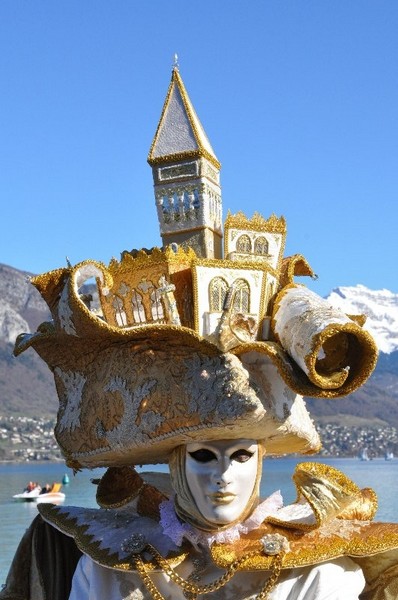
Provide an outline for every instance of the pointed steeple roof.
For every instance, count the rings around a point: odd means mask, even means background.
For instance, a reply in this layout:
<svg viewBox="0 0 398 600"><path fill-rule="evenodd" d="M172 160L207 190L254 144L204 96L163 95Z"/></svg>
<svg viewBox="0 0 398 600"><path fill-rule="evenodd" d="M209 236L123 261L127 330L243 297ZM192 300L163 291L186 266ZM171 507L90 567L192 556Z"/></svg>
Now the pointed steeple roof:
<svg viewBox="0 0 398 600"><path fill-rule="evenodd" d="M172 70L172 76L156 133L149 152L148 161L151 166L161 163L173 162L193 158L205 157L219 169L220 164L208 139L201 123L188 96L177 66Z"/></svg>

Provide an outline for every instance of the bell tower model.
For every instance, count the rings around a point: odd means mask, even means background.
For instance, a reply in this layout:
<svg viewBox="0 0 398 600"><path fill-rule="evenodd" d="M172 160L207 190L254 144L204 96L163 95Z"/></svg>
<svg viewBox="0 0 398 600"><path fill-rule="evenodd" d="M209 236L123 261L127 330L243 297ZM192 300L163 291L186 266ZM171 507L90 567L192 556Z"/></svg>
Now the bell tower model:
<svg viewBox="0 0 398 600"><path fill-rule="evenodd" d="M164 246L175 243L183 247L192 247L198 256L205 258L222 258L222 214L221 191L219 178L220 164L214 152L189 98L177 67L175 64L158 126L148 156L148 162L152 168L156 203L161 235Z"/></svg>

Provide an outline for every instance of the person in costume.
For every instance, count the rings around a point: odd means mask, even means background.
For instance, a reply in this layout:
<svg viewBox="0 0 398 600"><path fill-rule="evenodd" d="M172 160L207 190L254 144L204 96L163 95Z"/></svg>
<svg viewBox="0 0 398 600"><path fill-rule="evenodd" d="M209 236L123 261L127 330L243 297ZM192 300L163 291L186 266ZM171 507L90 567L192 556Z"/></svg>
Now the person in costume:
<svg viewBox="0 0 398 600"><path fill-rule="evenodd" d="M195 269L204 267L226 275L243 276L243 263L201 261L191 250L169 248L124 255L120 263L113 261L108 268L91 260L34 278L33 282L51 307L53 321L40 325L36 333L19 335L15 349L16 355L32 345L53 371L61 406L55 432L68 465L74 469L108 467L96 490L99 509L45 505L39 505L40 517L22 545L31 549L29 590L40 588L42 596L15 594L15 584L22 586L17 559L0 599L45 597L79 600L105 597L110 599L163 598L288 598L331 598L392 599L397 590L398 525L372 522L378 504L373 490L361 490L341 472L317 462L300 463L293 476L297 491L297 502L285 507L278 492L265 500L258 498L263 453L276 456L291 453L309 454L318 451L321 442L301 396L337 398L360 386L371 372L378 354L372 339L361 327L361 319L346 317L304 286L288 281L273 297L267 338L252 324L259 320L252 302L250 314L234 311L237 286L231 285L214 329L204 333L186 323L176 323L189 296L195 316L203 296ZM162 320L119 326L120 304L114 301L120 289L129 290L124 296L126 305L144 280L148 289L154 281L169 295L164 303L161 293L151 295L154 302L162 301ZM101 309L90 310L80 296L85 279L97 280ZM53 547L65 549L52 554L56 574L67 562L61 588L43 560L49 538ZM169 464L171 474L138 473L133 465ZM251 262L248 277L265 266ZM42 591L50 584L51 595Z"/></svg>
<svg viewBox="0 0 398 600"><path fill-rule="evenodd" d="M289 569L284 573L280 573L281 557L289 548L288 538L280 533L266 533L256 541L261 544L261 551L254 548L224 570L215 564L210 549L213 544L239 544L241 534L258 531L267 518L276 517L282 508L282 500L278 492L259 504L259 483L262 461L262 446L251 440L240 439L188 444L177 448L172 454L170 462L172 486L176 493L175 498L160 504L160 522L162 529L154 539L154 544L159 544L159 536L168 536L179 551L190 542L190 555L174 570L169 563L147 574L142 565L138 565L138 572L122 573L101 567L90 558L85 557L80 562L74 577L70 600L89 598L140 598L145 597L183 599L188 597L232 598L334 598L357 599L365 584L362 569L348 557L338 558L321 565ZM262 551L275 558L268 569L247 568L239 572L239 563L254 564ZM123 539L124 550L137 551L135 544L143 545L148 538L148 534L144 529L133 537Z"/></svg>
<svg viewBox="0 0 398 600"><path fill-rule="evenodd" d="M18 336L15 355L33 346L53 372L60 403L55 434L69 468L108 468L97 488L98 509L39 504L39 515L20 544L0 600L89 600L187 599L247 600L391 600L398 597L398 525L374 522L378 499L371 489L360 489L340 471L317 462L302 462L293 475L298 500L285 507L279 492L265 499L259 497L263 455L312 454L320 450L320 440L302 396L337 399L352 392L364 383L376 365L377 349L360 316L347 316L294 279L314 273L303 256L283 257L287 225L282 217L228 215L221 235L218 163L186 93L178 69L174 68L162 116L148 158L153 170L163 248L126 252L107 266L90 260L36 277L32 280L51 310L53 321L40 325L36 333ZM136 471L135 465L169 464L169 474ZM87 301L85 283L95 278L99 305Z"/></svg>

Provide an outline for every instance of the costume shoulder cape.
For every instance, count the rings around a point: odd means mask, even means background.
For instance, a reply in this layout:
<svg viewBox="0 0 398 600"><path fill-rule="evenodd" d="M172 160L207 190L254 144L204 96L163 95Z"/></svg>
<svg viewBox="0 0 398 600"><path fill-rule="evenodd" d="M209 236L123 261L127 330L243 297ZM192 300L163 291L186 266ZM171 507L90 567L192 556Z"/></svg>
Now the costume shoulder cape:
<svg viewBox="0 0 398 600"><path fill-rule="evenodd" d="M282 552L282 569L314 565L343 556L352 557L363 569L370 593L383 581L384 589L398 584L398 524L372 521L377 509L377 496L370 488L360 489L340 471L329 466L314 462L299 464L293 476L297 492L296 502L267 517L260 527L240 537L237 542L211 545L210 552L214 563L221 568L227 568L237 560L241 570L265 570L271 568L276 553ZM105 508L95 509L40 504L39 510L45 520L67 535L73 537L79 549L100 565L124 571L135 570L137 556L144 560L148 570L159 568L159 564L154 558L159 554L170 567L175 567L189 555L192 548L188 541L179 547L164 533L159 520L159 505L168 495L157 486L150 484L136 474L132 476L109 470L99 488L99 502ZM117 490L108 488L116 480L124 482L119 497L123 499L116 503ZM384 596L370 595L363 598L380 598Z"/></svg>

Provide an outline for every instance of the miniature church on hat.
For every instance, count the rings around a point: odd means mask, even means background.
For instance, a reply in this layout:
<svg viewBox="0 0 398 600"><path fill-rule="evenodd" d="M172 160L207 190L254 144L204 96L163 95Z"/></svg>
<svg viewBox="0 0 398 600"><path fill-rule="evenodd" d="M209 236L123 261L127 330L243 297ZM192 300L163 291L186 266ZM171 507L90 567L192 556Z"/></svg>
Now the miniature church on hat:
<svg viewBox="0 0 398 600"><path fill-rule="evenodd" d="M118 292L101 296L103 310L110 321L120 326L132 326L147 323L171 322L193 328L202 336L212 338L218 326L227 301L230 312L246 315L244 341L267 338L269 305L277 290L282 270L286 231L285 220L273 215L267 220L259 215L249 219L242 214L228 215L225 223L223 244L220 164L189 98L177 65L173 66L171 80L157 129L148 156L148 161L152 168L156 204L162 240L165 248L181 249L186 252L153 252L140 261L134 253L135 267L127 269L113 263L114 284L119 278ZM147 271L152 261L154 279L143 278L142 270ZM124 252L122 259L126 260L129 253ZM309 268L302 274L311 274Z"/></svg>

